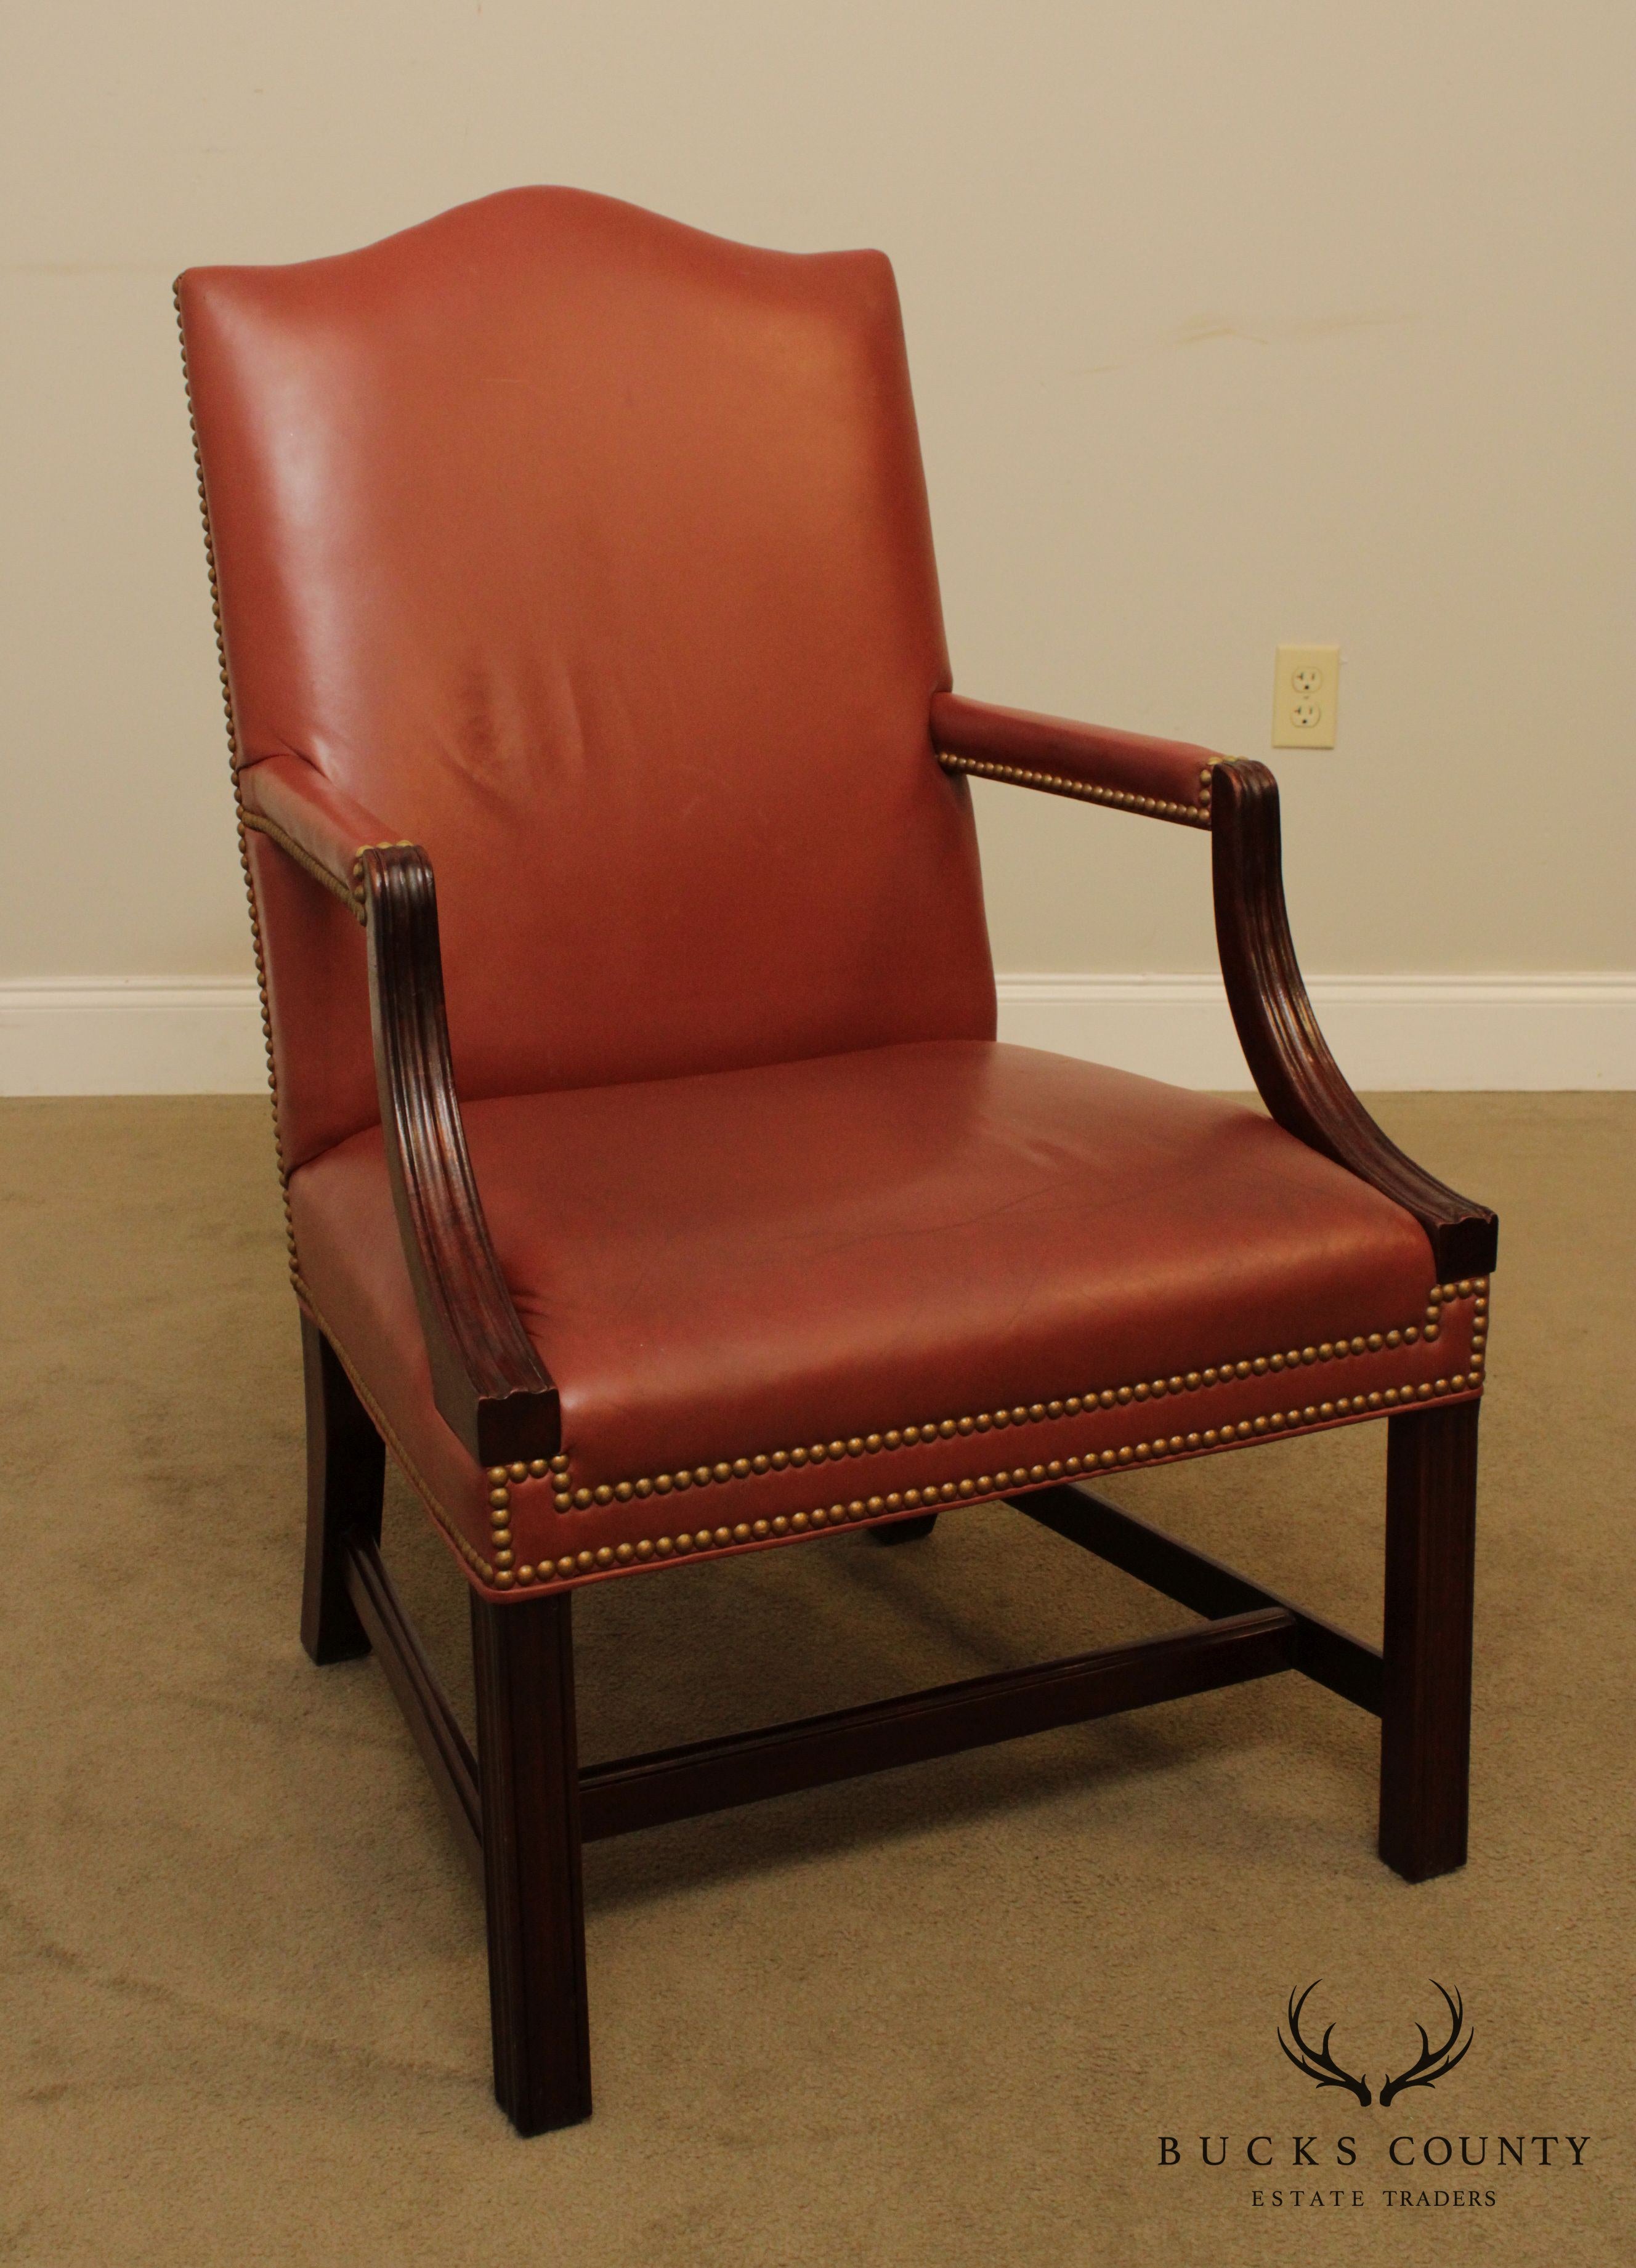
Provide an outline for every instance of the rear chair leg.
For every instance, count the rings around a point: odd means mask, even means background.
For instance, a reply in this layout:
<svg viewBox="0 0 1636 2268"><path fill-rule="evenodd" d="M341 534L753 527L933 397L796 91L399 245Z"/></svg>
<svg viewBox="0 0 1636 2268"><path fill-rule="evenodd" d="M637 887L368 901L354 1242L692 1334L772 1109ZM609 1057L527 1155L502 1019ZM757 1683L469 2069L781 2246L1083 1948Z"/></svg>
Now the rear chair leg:
<svg viewBox="0 0 1636 2268"><path fill-rule="evenodd" d="M1478 1406L1475 1402L1397 1414L1389 1420L1383 1687L1379 1848L1382 1858L1404 1878L1415 1882L1457 1869L1466 1860L1471 1680L1475 1506Z"/></svg>
<svg viewBox="0 0 1636 2268"><path fill-rule="evenodd" d="M349 1531L362 1529L380 1540L384 1480L384 1445L339 1360L316 1325L304 1314L301 1320L306 1397L307 1475L307 1525L301 1623L302 1643L314 1663L324 1665L368 1653L369 1641L346 1592L341 1545Z"/></svg>
<svg viewBox="0 0 1636 2268"><path fill-rule="evenodd" d="M499 1605L474 1594L471 1601L496 2097L525 2137L588 2118L592 2107L580 1858L579 1783L576 1734L570 1594Z"/></svg>
<svg viewBox="0 0 1636 2268"><path fill-rule="evenodd" d="M937 1524L938 1514L933 1513L870 1527L865 1532L878 1544L889 1546L905 1543L928 1537Z"/></svg>

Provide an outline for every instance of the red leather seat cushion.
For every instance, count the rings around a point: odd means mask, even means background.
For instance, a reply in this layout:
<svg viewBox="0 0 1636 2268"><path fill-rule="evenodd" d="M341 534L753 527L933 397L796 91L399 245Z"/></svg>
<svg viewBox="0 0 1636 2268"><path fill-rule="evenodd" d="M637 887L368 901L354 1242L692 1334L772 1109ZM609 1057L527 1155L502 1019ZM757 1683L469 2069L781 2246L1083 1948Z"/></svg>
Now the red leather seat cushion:
<svg viewBox="0 0 1636 2268"><path fill-rule="evenodd" d="M1016 1485L1020 1478L1221 1445L1226 1439L1375 1410L1466 1362L1439 1336L1428 1241L1410 1216L1250 1108L1053 1055L981 1042L927 1042L706 1076L475 1101L465 1114L473 1162L504 1273L562 1398L564 1469L506 1484L509 1559L489 1572L624 1564L680 1534L718 1549L787 1532L793 1514L855 1517ZM435 1413L376 1129L301 1167L291 1192L305 1292L445 1516L483 1557L490 1489Z"/></svg>

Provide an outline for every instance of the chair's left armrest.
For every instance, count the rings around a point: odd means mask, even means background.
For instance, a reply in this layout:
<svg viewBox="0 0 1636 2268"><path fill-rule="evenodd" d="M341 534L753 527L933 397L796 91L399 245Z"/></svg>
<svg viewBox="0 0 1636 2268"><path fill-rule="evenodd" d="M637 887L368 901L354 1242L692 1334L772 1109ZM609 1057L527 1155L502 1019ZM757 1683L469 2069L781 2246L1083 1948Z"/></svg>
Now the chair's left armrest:
<svg viewBox="0 0 1636 2268"><path fill-rule="evenodd" d="M1359 1101L1323 1040L1296 960L1283 892L1278 784L1268 767L1250 761L1227 760L1201 747L1029 714L940 693L931 701L931 740L945 768L1205 828L1211 831L1216 930L1225 989L1249 1069L1271 1117L1299 1139L1342 1165L1412 1214L1427 1233L1440 1279L1485 1275L1494 1263L1498 1226L1495 1214L1438 1182L1394 1145Z"/></svg>
<svg viewBox="0 0 1636 2268"><path fill-rule="evenodd" d="M363 853L366 849L387 847L390 839L384 826L369 810L335 785L303 756L267 757L240 769L238 778L246 827L267 836L324 887L345 902L361 922L365 918Z"/></svg>
<svg viewBox="0 0 1636 2268"><path fill-rule="evenodd" d="M365 927L377 1092L387 1167L403 1251L416 1293L437 1409L480 1464L490 1469L549 1458L560 1447L559 1395L521 1323L495 1254L468 1151L451 1061L433 873L424 851L412 843L386 840L380 821L301 757L266 758L240 774L245 824L265 836L344 902Z"/></svg>

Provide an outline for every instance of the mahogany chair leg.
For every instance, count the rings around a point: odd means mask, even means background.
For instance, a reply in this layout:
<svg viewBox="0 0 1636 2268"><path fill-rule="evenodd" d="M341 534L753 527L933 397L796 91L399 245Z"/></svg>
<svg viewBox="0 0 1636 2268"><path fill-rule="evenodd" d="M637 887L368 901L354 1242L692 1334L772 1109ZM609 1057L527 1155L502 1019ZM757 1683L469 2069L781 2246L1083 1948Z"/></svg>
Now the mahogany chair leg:
<svg viewBox="0 0 1636 2268"><path fill-rule="evenodd" d="M1468 1403L1396 1415L1389 1420L1385 1609L1379 1851L1384 1861L1411 1882L1422 1881L1461 1867L1467 1855L1476 1484L1478 1403Z"/></svg>
<svg viewBox="0 0 1636 2268"><path fill-rule="evenodd" d="M520 2133L528 2137L589 2117L592 2107L580 1854L579 1789L571 1642L571 1595L564 1594L515 1604L493 1604L474 1594L471 1604L496 2097Z"/></svg>
<svg viewBox="0 0 1636 2268"><path fill-rule="evenodd" d="M371 1644L347 1593L342 1546L349 1530L364 1530L378 1541L381 1531L385 1447L339 1360L315 1324L304 1314L301 1319L306 1400L307 1476L307 1523L301 1621L302 1643L314 1664L324 1665L368 1653Z"/></svg>
<svg viewBox="0 0 1636 2268"><path fill-rule="evenodd" d="M936 1525L939 1515L933 1513L873 1527L866 1531L876 1543L888 1547L923 1539L932 1533Z"/></svg>

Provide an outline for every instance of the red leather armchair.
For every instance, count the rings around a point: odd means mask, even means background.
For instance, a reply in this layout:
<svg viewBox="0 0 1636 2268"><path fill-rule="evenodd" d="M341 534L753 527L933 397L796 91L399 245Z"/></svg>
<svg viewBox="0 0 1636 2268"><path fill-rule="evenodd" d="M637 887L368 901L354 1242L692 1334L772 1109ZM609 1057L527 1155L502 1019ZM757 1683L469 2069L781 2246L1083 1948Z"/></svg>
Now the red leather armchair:
<svg viewBox="0 0 1636 2268"><path fill-rule="evenodd" d="M1412 1881L1464 1859L1475 1446L1495 1221L1395 1151L1348 1091L1314 1023L1284 919L1275 783L1257 763L971 703L950 688L895 290L879 254L793 257L731 245L598 196L534 188L488 198L356 254L286 267L191 270L178 284L307 1379L310 1489L303 1638L315 1661L378 1651L486 1890L497 2097L524 2132L589 2112L579 1841L1245 1678L1296 1668L1382 1717L1382 1854ZM944 1508L997 1498L1141 1577L1202 1616L1168 1637L586 1771L575 1750L570 1614L578 1587L871 1527L884 1542L925 1535ZM999 1044L968 772L1209 834L1222 969L1249 1066L1271 1116L1077 1062ZM1378 1652L1152 1528L1087 1486L1102 1475L1379 1418L1389 1425L1385 1641ZM479 1720L475 1758L407 1623L378 1550L385 1446L416 1489L470 1586Z"/></svg>

